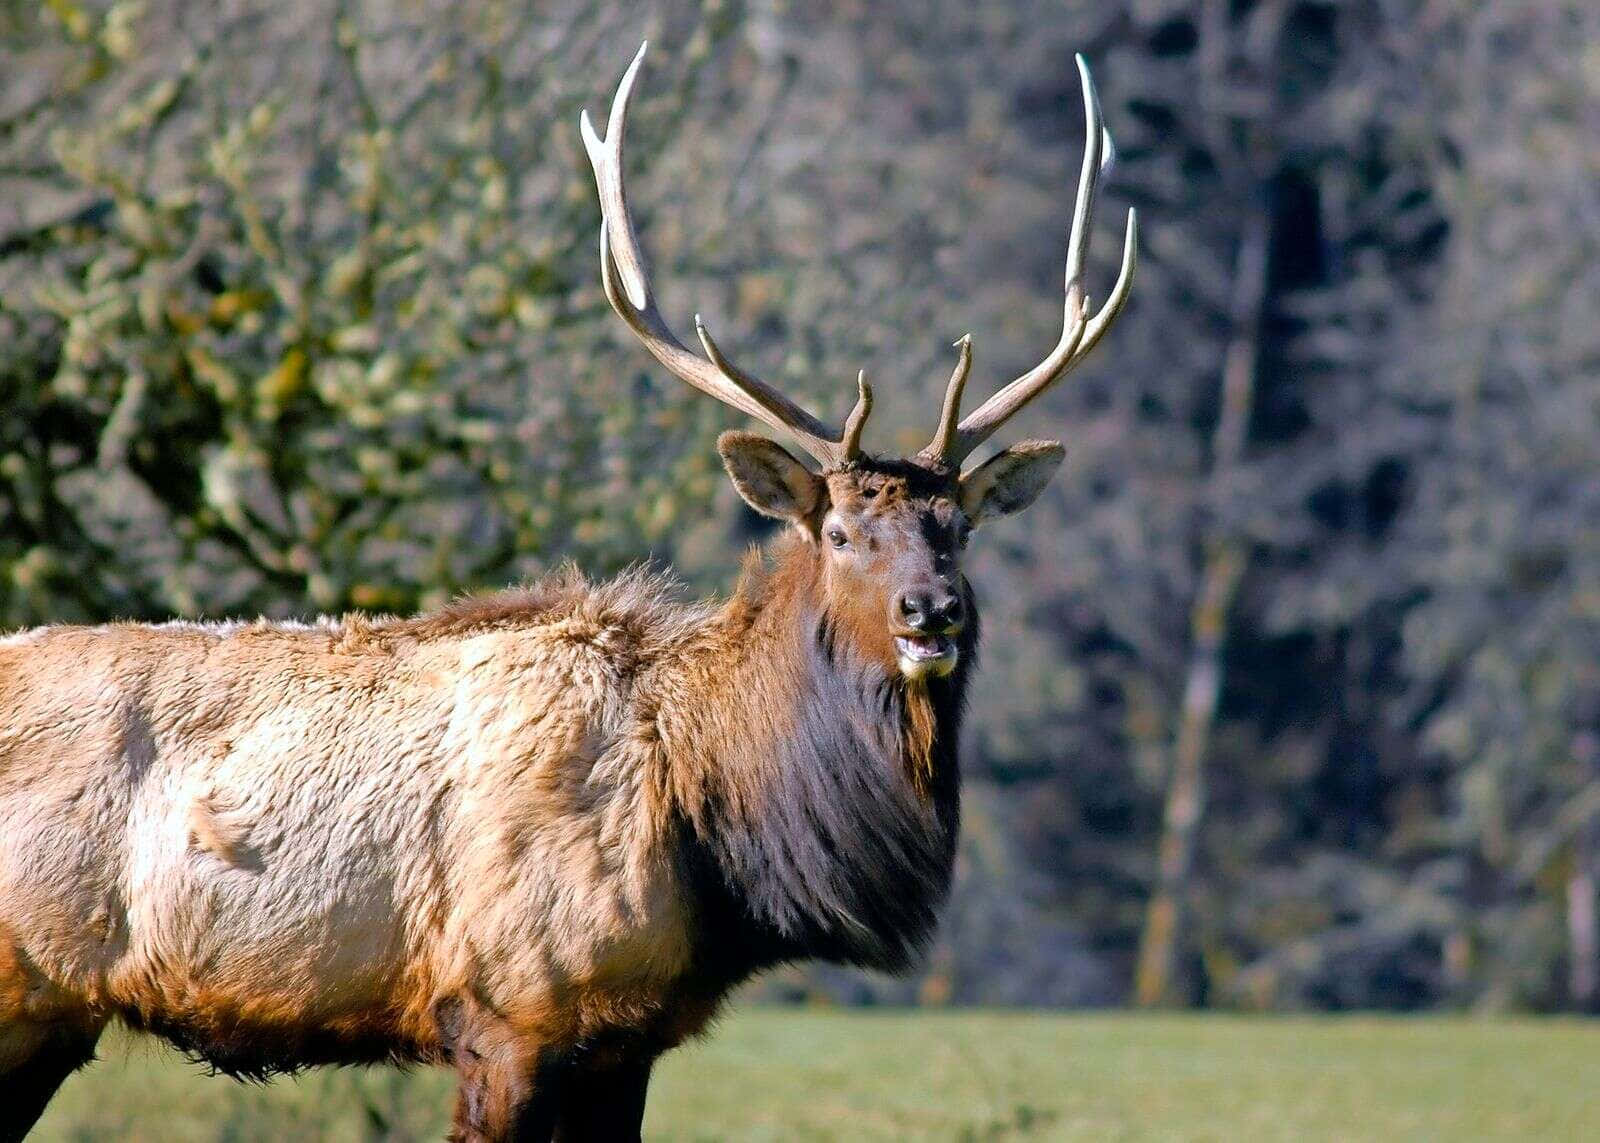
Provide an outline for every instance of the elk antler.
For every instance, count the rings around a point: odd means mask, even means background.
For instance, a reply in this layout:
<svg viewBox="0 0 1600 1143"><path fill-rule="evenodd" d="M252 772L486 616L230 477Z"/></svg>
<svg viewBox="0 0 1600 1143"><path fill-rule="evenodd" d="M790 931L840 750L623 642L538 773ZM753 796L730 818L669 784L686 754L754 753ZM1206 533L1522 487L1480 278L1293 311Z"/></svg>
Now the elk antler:
<svg viewBox="0 0 1600 1143"><path fill-rule="evenodd" d="M614 98L604 140L597 135L585 110L581 116L581 132L596 178L602 213L600 255L603 283L608 300L655 358L686 383L777 429L788 432L826 468L839 466L858 456L861 432L872 405L872 394L863 371L858 377L858 399L842 430L836 432L792 402L780 391L738 368L722 354L699 317L695 316L696 331L706 354L703 358L687 349L672 333L652 296L623 184L623 140L629 97L648 44L643 44L622 78Z"/></svg>
<svg viewBox="0 0 1600 1143"><path fill-rule="evenodd" d="M1115 319L1128 298L1136 265L1137 223L1135 210L1129 210L1121 270L1108 301L1092 319L1087 316L1088 302L1082 283L1098 176L1114 159L1114 149L1104 128L1097 94L1084 57L1076 56L1082 86L1087 129L1085 150L1066 261L1064 323L1060 339L1042 362L1001 389L973 413L956 424L961 395L971 360L970 337L956 343L962 355L948 385L940 423L931 442L918 455L954 467L1020 410L1083 359Z"/></svg>

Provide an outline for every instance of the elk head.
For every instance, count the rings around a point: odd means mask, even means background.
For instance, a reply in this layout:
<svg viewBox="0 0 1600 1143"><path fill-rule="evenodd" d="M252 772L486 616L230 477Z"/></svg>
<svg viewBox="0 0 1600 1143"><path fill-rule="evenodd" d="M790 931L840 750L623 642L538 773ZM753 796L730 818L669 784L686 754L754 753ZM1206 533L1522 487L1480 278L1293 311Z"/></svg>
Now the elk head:
<svg viewBox="0 0 1600 1143"><path fill-rule="evenodd" d="M873 401L864 373L858 374L856 403L840 429L833 429L725 357L697 314L694 324L704 355L691 352L672 333L654 301L628 205L623 180L623 141L629 98L646 51L642 45L614 96L605 138L598 136L585 111L580 124L602 203L600 259L606 298L654 357L686 383L792 437L821 467L815 472L779 445L754 433L724 432L717 445L737 492L756 510L790 523L807 545L823 596L822 609L849 627L853 645L890 663L911 683L941 677L955 670L972 610L971 591L960 571L960 555L973 528L1032 504L1059 465L1065 452L1058 441L1025 441L964 472L961 464L985 439L1085 357L1124 307L1136 264L1137 219L1129 210L1121 270L1107 302L1091 316L1082 284L1097 180L1114 155L1086 62L1078 56L1087 125L1086 145L1067 252L1063 329L1056 345L1038 365L1009 383L963 419L959 403L973 361L970 335L954 344L960 354L946 391L939 423L930 443L912 457L884 458L863 453L859 440Z"/></svg>

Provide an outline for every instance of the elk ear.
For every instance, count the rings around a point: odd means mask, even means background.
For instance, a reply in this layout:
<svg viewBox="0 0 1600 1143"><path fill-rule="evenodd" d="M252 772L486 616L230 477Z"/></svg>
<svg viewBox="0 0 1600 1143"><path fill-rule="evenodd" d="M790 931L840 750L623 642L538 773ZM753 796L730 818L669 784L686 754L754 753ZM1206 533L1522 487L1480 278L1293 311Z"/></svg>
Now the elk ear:
<svg viewBox="0 0 1600 1143"><path fill-rule="evenodd" d="M1065 449L1059 441L1025 441L1002 451L961 478L961 507L974 526L993 519L1019 512L1031 505L1055 473L1064 457Z"/></svg>
<svg viewBox="0 0 1600 1143"><path fill-rule="evenodd" d="M718 438L717 447L733 485L747 504L763 515L802 524L815 513L823 492L823 481L778 444L756 434L738 431L726 431Z"/></svg>

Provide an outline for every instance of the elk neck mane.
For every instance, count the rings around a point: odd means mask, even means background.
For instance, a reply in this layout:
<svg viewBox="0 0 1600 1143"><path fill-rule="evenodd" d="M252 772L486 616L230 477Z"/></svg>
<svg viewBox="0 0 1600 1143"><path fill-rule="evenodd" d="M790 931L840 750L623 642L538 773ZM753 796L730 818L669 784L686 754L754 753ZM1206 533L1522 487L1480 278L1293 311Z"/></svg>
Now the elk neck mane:
<svg viewBox="0 0 1600 1143"><path fill-rule="evenodd" d="M848 622L829 612L817 587L820 565L815 546L788 536L747 558L735 593L707 629L708 643L683 658L685 697L660 694L681 860L699 912L701 970L735 980L774 962L816 957L891 970L903 968L929 939L950 882L959 819L957 740L977 639L976 616L964 635L959 669L948 677L908 686L890 665L874 661L851 641Z"/></svg>

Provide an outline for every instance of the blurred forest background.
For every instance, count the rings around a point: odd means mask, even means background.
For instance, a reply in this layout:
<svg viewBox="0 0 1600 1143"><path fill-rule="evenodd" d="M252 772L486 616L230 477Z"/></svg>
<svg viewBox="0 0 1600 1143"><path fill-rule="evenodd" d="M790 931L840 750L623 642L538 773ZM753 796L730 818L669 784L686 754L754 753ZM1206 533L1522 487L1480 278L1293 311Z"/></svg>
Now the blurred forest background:
<svg viewBox="0 0 1600 1143"><path fill-rule="evenodd" d="M1060 278L1083 127L1073 51L1090 58L1121 158L1102 194L1094 280L1109 288L1126 204L1141 208L1143 259L1130 308L1096 354L1010 434L1064 436L1069 463L1037 507L973 545L988 638L966 758L969 807L957 896L924 973L905 983L812 968L768 981L769 995L946 1003L1215 1005L1239 1008L1464 1007L1600 1010L1600 10L1591 0L1083 0L628 3L467 0L0 0L0 624L423 607L534 575L568 557L599 573L648 557L672 562L696 590L727 590L738 549L764 533L720 477L711 441L735 416L656 369L608 310L598 285L596 197L576 129L579 108L602 111L641 37L654 41L630 125L631 187L665 307L682 330L698 308L737 356L829 417L842 413L861 365L880 392L868 447L905 451L927 438L960 334L976 337L973 401L1041 357L1058 333Z"/></svg>

